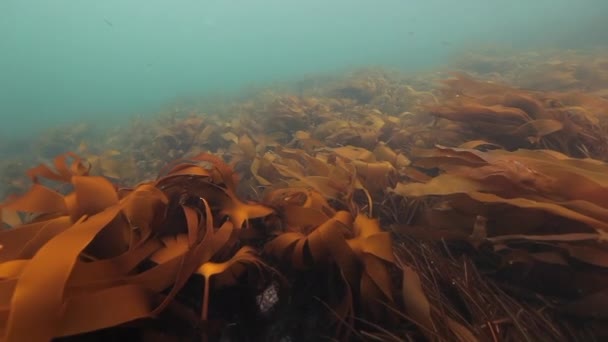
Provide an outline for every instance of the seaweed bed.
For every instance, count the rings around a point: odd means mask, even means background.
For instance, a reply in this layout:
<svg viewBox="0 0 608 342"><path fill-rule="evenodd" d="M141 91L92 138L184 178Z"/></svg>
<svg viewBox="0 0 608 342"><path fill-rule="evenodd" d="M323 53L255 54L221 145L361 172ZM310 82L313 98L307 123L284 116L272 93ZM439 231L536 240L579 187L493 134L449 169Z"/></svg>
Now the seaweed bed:
<svg viewBox="0 0 608 342"><path fill-rule="evenodd" d="M6 200L0 206L0 335L3 341L309 341L314 340L421 341L592 341L607 338L608 300L608 56L605 52L550 51L515 54L488 51L465 56L450 66L451 73L407 74L371 69L295 83L265 90L231 103L178 104L155 118L133 120L131 126L96 133L85 124L50 129L17 151L7 144L0 165Z"/></svg>

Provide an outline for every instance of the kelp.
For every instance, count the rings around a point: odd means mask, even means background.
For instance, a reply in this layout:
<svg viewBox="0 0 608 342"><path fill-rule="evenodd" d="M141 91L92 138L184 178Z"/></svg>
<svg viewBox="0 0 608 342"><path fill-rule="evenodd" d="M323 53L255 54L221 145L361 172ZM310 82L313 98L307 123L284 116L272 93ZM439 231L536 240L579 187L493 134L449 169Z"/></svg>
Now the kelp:
<svg viewBox="0 0 608 342"><path fill-rule="evenodd" d="M204 275L208 273L206 263L223 250L230 248L235 229L240 229L243 221L255 216L271 214L272 210L234 200L233 204L230 191L217 185L213 180L230 184L231 180L221 178L221 165L211 170L187 164L180 164L156 182L139 184L136 188L118 192L113 185L104 178L87 175L78 159L67 165L64 158L57 158L55 171L41 165L30 172L34 180L44 177L73 185L73 191L65 195L38 184L22 197L3 205L3 213L14 211L33 213L39 215L30 223L2 232L3 281L7 319L4 333L7 340L42 340L99 329L143 317L153 316L167 306L194 271L202 266ZM180 187L184 177L198 180L198 186ZM37 324L39 320L44 321L35 333L23 328L23 324ZM157 264L145 270L140 269L142 261L149 259ZM168 287L173 286L163 299L158 292ZM40 281L46 284L45 291L40 291L36 286ZM233 220L217 226L225 215ZM44 269L37 281L31 278ZM90 313L83 313L87 308L92 309ZM129 295L129 301L121 297Z"/></svg>
<svg viewBox="0 0 608 342"><path fill-rule="evenodd" d="M545 93L522 90L495 83L478 81L460 73L455 78L444 81L444 101L439 105L433 105L428 109L432 115L459 123L464 136L472 139L480 139L497 144L509 150L520 148L546 148L556 150L575 157L591 157L599 159L606 159L605 127L606 123L605 111L608 106L608 101L597 97L568 93Z"/></svg>
<svg viewBox="0 0 608 342"><path fill-rule="evenodd" d="M451 64L452 68L472 73L477 77L510 84L520 88L543 91L565 91L586 92L598 95L605 95L605 90L608 84L608 65L606 61L606 47L584 50L556 50L548 49L533 51L517 51L500 47L490 47L486 49L473 50L455 58Z"/></svg>
<svg viewBox="0 0 608 342"><path fill-rule="evenodd" d="M605 194L605 100L593 93L523 90L502 82L489 82L460 73L443 80L440 90L431 88L436 75L402 77L375 69L315 82L297 94L268 91L213 114L176 106L152 121L136 120L131 127L110 132L104 141L80 143L76 153L60 154L50 167L44 164L24 172L33 184L23 195L9 196L1 206L0 263L1 332L5 340L82 339L111 331L136 331L143 340L163 338L254 340L261 335L268 340L294 339L385 340L473 341L590 339L600 336L606 314L604 308L607 216ZM26 328L41 325L37 332Z"/></svg>
<svg viewBox="0 0 608 342"><path fill-rule="evenodd" d="M268 199L269 206L239 199L235 192L237 178L229 166L213 155L203 154L169 164L155 181L144 182L133 188L118 188L105 178L88 174L90 169L77 155L69 154L56 157L53 168L41 164L28 173L34 183L29 192L2 205L3 219L13 213L28 214L23 223L11 222L12 228L2 232L2 278L5 320L2 331L6 341L42 340L94 331L157 315L168 307L194 274L200 274L204 279L201 320L209 319L208 303L213 300L212 286L230 286L246 275L252 279L275 270L260 258L262 252L294 268L337 265L347 291L334 304L340 316L338 322L351 322L355 314L387 315L382 302L393 302L394 285L389 274L389 266L395 266L389 233L381 231L377 221L358 214L332 208L320 193L285 189L274 190ZM260 235L270 237L263 250L249 246L240 238L242 230L254 230ZM287 213L290 232L283 232L276 226L262 223L274 215ZM47 180L68 186L69 190L60 192L40 183ZM301 193L309 197L300 205L288 199ZM315 220L301 210L307 209L317 213ZM32 324L40 327L35 331L25 328ZM259 272L252 274L245 272L252 267ZM44 292L36 284L46 283Z"/></svg>
<svg viewBox="0 0 608 342"><path fill-rule="evenodd" d="M461 232L459 239L472 242L477 246L484 243L489 244L495 252L503 256L505 264L494 272L500 272L521 264L534 268L547 267L541 273L547 278L563 277L567 271L571 278L547 287L533 280L532 274L525 276L530 286L546 295L559 296L562 303L561 309L571 314L605 319L606 315L598 306L584 312L580 310L582 303L600 299L608 280L605 274L607 251L605 244L607 235L605 191L607 164L593 160L574 159L553 151L540 150L534 151L521 150L513 152L498 150L484 152L468 149L438 147L432 150L421 151L413 164L426 168L438 168L442 170L441 174L424 183L399 183L394 190L398 195L419 198L440 196L441 202L430 206L425 214L420 214L415 224L428 226L434 229L444 229L447 219L453 230Z"/></svg>

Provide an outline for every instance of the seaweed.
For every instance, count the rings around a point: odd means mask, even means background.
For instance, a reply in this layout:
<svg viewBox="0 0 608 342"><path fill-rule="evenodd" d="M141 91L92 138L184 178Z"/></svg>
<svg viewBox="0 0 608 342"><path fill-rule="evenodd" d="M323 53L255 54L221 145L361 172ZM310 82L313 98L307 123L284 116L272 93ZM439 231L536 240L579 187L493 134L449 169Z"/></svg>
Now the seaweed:
<svg viewBox="0 0 608 342"><path fill-rule="evenodd" d="M601 74L593 76L580 65L568 76L578 81L527 90L514 86L518 69L548 63L536 57L519 56L506 61L487 55L468 71L450 74L435 87L437 75L399 75L374 69L297 84L295 93L264 90L230 106L218 105L213 113L177 105L149 120L135 119L131 125L111 131L101 140L79 130L53 146L45 135L31 146L35 152L45 145L68 151L23 172L30 181L29 191L18 175L33 159L6 159L5 176L16 193L0 205L0 333L6 341L153 340L425 340L434 341L589 340L605 338L608 251L605 244L608 229L606 112L608 103L598 92L604 87ZM564 79L562 61L538 72ZM479 77L492 71L502 73L492 81Z"/></svg>

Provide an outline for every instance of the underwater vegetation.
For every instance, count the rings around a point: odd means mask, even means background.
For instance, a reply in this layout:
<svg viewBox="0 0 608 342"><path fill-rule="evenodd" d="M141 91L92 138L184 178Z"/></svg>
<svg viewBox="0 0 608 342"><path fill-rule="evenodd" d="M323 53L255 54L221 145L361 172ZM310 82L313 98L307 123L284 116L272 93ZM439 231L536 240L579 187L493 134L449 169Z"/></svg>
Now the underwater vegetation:
<svg viewBox="0 0 608 342"><path fill-rule="evenodd" d="M49 160L19 172L37 161L30 156L9 156L1 163L8 195L0 207L0 335L3 341L215 341L307 341L311 340L368 341L597 341L608 336L608 163L608 63L597 54L563 54L560 61L539 54L515 56L481 54L454 65L456 72L405 75L372 68L297 86L292 93L269 89L211 113L179 105L154 119L137 119L129 126L99 134L81 125L50 131L29 146L32 152Z"/></svg>

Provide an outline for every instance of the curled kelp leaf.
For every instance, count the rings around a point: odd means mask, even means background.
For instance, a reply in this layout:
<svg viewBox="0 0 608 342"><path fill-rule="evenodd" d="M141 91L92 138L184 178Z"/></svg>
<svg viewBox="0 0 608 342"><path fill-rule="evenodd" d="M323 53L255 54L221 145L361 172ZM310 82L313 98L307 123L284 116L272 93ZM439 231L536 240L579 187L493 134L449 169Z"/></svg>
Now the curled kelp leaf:
<svg viewBox="0 0 608 342"><path fill-rule="evenodd" d="M84 175L88 174L90 166L85 166L80 157L70 151L69 153L63 154L56 157L53 162L55 169L54 170L43 164L31 169L27 173L28 177L35 183L37 183L41 177L54 181L63 182L69 182L72 175ZM72 158L72 162L68 164L68 157Z"/></svg>
<svg viewBox="0 0 608 342"><path fill-rule="evenodd" d="M14 248L2 249L2 278L14 285L3 290L2 297L10 299L7 325L2 331L8 341L25 340L43 340L105 328L140 318L150 317L164 310L195 271L218 253L230 250L236 236L232 223L226 222L215 231L211 205L218 215L226 205L229 210L239 206L230 207L233 198L227 186L233 185L222 176L229 174L225 168L217 173L215 182L212 173L191 165L175 166L164 178L152 183L144 183L133 189L122 190L119 195L114 186L102 177L73 175L69 179L74 190L65 196L36 183L26 195L2 206L11 210L41 213L34 222L2 233L2 242ZM44 316L56 318L46 320L35 333L22 329L23 324L37 323ZM204 180L191 190L179 185L185 178ZM51 291L36 291L31 285L37 283L34 279L43 280ZM157 265L143 271L136 266L148 258ZM54 180L67 180L67 170L47 175ZM171 287L169 294L157 305L156 296L167 287ZM128 293L132 297L122 303L115 300ZM86 305L97 314L91 315L84 312ZM112 315L113 310L124 310L122 315ZM13 263L14 258L27 258L17 264ZM50 312L64 312L60 316ZM5 268L12 263L15 267ZM56 256L63 261L56 262Z"/></svg>
<svg viewBox="0 0 608 342"><path fill-rule="evenodd" d="M173 189L174 196L196 196L205 198L214 197L210 202L214 208L220 208L220 214L228 216L232 221L236 228L240 228L250 219L258 218L267 216L273 213L272 209L260 204L243 201L236 195L236 183L238 179L232 169L219 158L215 156L204 153L188 159L200 163L208 163L210 169L197 164L181 162L182 163L174 163L164 177L158 180L158 186L162 189L166 191L169 185L164 185L168 181ZM194 187L190 184L194 178L198 179L198 186ZM181 179L181 182L176 182L175 178Z"/></svg>
<svg viewBox="0 0 608 342"><path fill-rule="evenodd" d="M331 218L313 229L309 233L291 232L282 234L265 245L266 252L300 269L336 264L353 294L353 298L338 300L338 304L346 299L350 303L359 300L367 312L380 317L386 308L380 303L384 301L393 302L393 288L390 278L388 266L396 262L390 248L392 244L389 233L381 231L377 221L368 218L361 214L354 218L347 212L339 211Z"/></svg>
<svg viewBox="0 0 608 342"><path fill-rule="evenodd" d="M218 287L227 286L235 284L242 273L246 271L248 267L253 267L259 272L263 272L269 268L256 254L255 249L248 247L242 247L237 253L228 260L220 263L216 262L207 262L201 265L197 271L198 274L202 275L205 281L204 285L203 306L201 317L205 321L208 316L208 306L210 289L211 283ZM214 283L210 282L213 276Z"/></svg>

